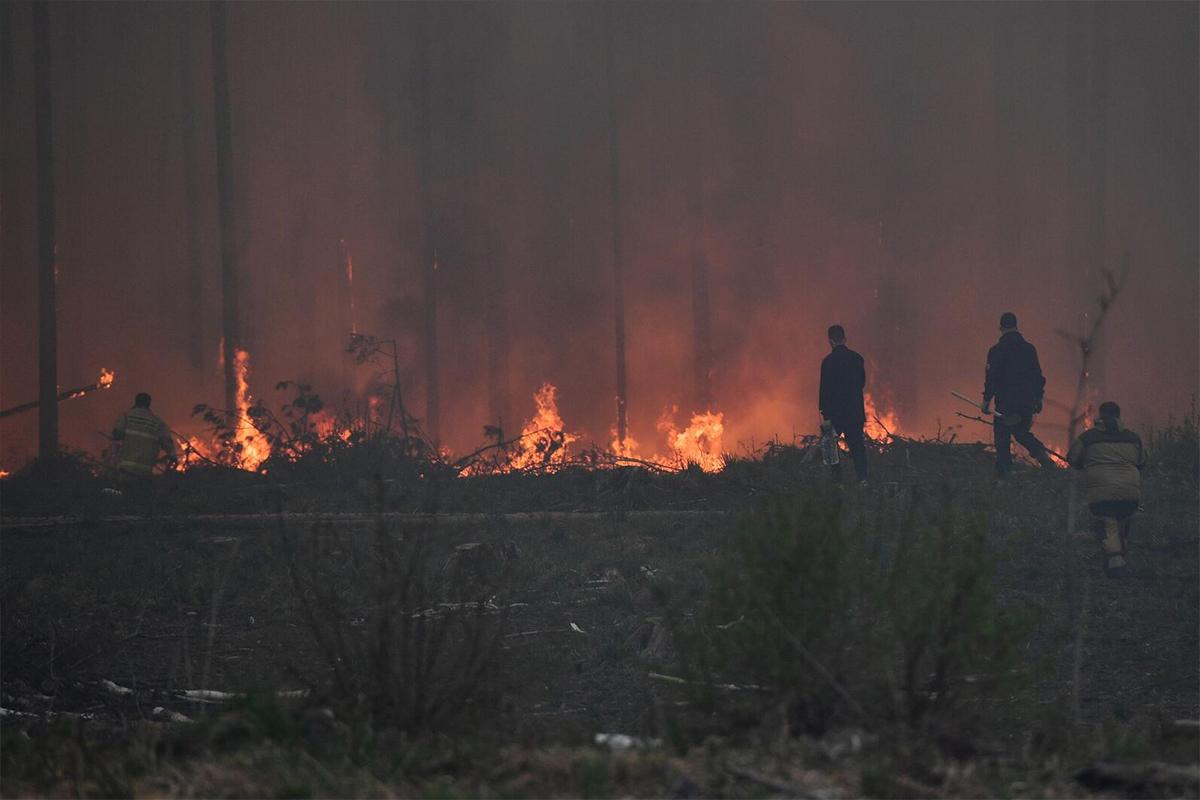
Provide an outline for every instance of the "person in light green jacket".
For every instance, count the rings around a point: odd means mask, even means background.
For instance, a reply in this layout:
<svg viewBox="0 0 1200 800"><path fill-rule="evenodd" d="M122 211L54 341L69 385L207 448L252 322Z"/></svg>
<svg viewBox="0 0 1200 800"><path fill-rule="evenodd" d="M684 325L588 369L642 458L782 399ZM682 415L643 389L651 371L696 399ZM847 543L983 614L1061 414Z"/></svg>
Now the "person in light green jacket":
<svg viewBox="0 0 1200 800"><path fill-rule="evenodd" d="M1126 546L1131 529L1133 516L1141 502L1141 473L1147 462L1145 449L1139 435L1121 425L1119 405L1108 400L1100 405L1097 426L1083 433L1073 444L1068 455L1069 465L1083 472L1083 498L1093 516L1093 527L1100 539L1105 558L1106 575L1114 577L1122 575L1126 568Z"/></svg>
<svg viewBox="0 0 1200 800"><path fill-rule="evenodd" d="M160 450L166 454L168 465L173 465L177 457L176 445L167 424L150 410L151 396L146 393L138 393L135 398L134 406L120 415L114 426L112 437L116 445L116 460L118 469L129 474L146 476L151 474L158 460Z"/></svg>

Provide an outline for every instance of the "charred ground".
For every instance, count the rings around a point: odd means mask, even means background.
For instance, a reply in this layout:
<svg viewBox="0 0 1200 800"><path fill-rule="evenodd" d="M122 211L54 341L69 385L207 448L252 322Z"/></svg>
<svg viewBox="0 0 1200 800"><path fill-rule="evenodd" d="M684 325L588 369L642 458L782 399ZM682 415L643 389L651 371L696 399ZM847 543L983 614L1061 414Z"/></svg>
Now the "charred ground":
<svg viewBox="0 0 1200 800"><path fill-rule="evenodd" d="M776 447L716 474L572 469L549 475L361 477L288 482L225 469L172 476L161 486L152 519L81 464L46 495L31 491L33 472L5 481L3 596L4 793L387 794L744 794L814 792L861 794L1081 793L1104 787L1107 773L1073 776L1096 761L1194 762L1195 738L1179 738L1175 720L1197 717L1197 489L1185 431L1159 437L1127 581L1105 580L1091 536L1066 530L1065 474L1021 473L1008 487L991 486L989 456L981 447L902 441L878 449L872 487L836 490L802 448ZM754 676L700 668L687 632L707 624L722 562L771 571L746 560L744 533L799 497L810 513L890 548L917 507L943 504L986 519L987 585L1002 616L1022 621L1003 666L1014 677L971 690L980 675L961 675L962 703L914 721L882 706L812 715L823 700L748 688ZM1186 771L1109 781L1122 792L1195 792ZM416 609L446 634L434 651L410 629L377 627L407 615L381 612ZM615 754L589 745L594 734L614 732L662 742L652 749ZM419 708L391 687L416 681L438 709ZM845 665L836 677L858 695L872 688ZM743 689L696 691L718 675ZM429 669L409 664L408 651L427 654ZM196 689L239 694L240 698L185 694Z"/></svg>

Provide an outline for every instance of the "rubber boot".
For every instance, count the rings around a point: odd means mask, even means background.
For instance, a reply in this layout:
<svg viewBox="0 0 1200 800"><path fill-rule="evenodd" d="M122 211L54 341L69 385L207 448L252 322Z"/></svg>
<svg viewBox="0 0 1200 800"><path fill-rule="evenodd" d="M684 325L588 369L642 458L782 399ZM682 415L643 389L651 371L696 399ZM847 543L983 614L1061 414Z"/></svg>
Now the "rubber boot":
<svg viewBox="0 0 1200 800"><path fill-rule="evenodd" d="M1102 546L1105 556L1105 572L1108 577L1119 577L1124 574L1126 567L1126 562L1119 523L1116 519L1106 516L1103 520L1103 534Z"/></svg>

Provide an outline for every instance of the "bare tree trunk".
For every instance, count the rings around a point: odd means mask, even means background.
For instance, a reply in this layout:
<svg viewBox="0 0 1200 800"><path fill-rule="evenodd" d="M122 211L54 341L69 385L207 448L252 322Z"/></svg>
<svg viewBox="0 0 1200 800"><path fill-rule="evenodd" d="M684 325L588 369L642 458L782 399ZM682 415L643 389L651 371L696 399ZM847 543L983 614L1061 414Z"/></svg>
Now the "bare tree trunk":
<svg viewBox="0 0 1200 800"><path fill-rule="evenodd" d="M424 321L426 392L426 417L425 430L436 448L440 438L437 330L437 311L438 293L436 263L436 219L433 189L433 158L431 81L432 83L431 41L433 30L432 10L423 5L419 30L420 73L419 80L421 170L421 182L424 244L422 258L424 305Z"/></svg>
<svg viewBox="0 0 1200 800"><path fill-rule="evenodd" d="M192 67L194 52L192 37L192 6L185 4L176 7L179 18L179 71L181 148L183 161L184 215L184 240L185 276L184 280L186 345L190 363L193 368L200 369L204 366L204 316L202 263L199 230L199 181L195 103L196 97Z"/></svg>
<svg viewBox="0 0 1200 800"><path fill-rule="evenodd" d="M1018 100L1016 83L1017 55L1016 50L1018 38L1016 26L1019 9L1008 4L996 4L993 37L993 105L995 120L994 190L994 237L995 257L991 269L1003 272L1010 270L1020 255L1024 208L1020 198L1017 168Z"/></svg>
<svg viewBox="0 0 1200 800"><path fill-rule="evenodd" d="M1104 4L1097 4L1090 9L1088 68L1088 154L1089 200L1086 253L1086 273L1093 281L1107 269L1107 232L1108 150L1109 54L1108 11ZM1107 355L1102 343L1103 331L1098 329L1090 382L1102 395L1105 391Z"/></svg>
<svg viewBox="0 0 1200 800"><path fill-rule="evenodd" d="M616 363L616 385L617 441L619 446L623 445L627 435L627 391L625 315L623 285L623 262L621 224L621 184L619 124L617 110L614 29L611 5L605 5L605 41L609 128L610 132L610 166L613 287Z"/></svg>
<svg viewBox="0 0 1200 800"><path fill-rule="evenodd" d="M919 403L918 372L911 363L911 351L914 344L916 319L909 291L910 278L906 272L915 256L915 238L911 232L915 142L916 90L914 75L915 27L914 10L906 8L893 11L892 23L895 27L890 54L884 59L881 100L885 122L883 135L890 145L882 171L879 237L880 274L876 283L876 338L878 379L871 382L890 390L901 419L915 414Z"/></svg>
<svg viewBox="0 0 1200 800"><path fill-rule="evenodd" d="M712 386L713 361L709 288L709 269L705 248L705 235L707 221L705 191L709 153L706 132L708 128L707 75L702 75L703 62L694 56L684 58L683 63L691 65L687 73L695 88L691 95L692 126L696 139L689 164L690 182L687 231L690 248L689 260L691 268L693 335L693 402L695 411L710 411L714 402ZM686 50L689 44L685 41L681 45Z"/></svg>
<svg viewBox="0 0 1200 800"><path fill-rule="evenodd" d="M58 450L58 418L55 241L55 214L56 208L54 192L49 4L36 2L33 7L37 184L37 220L39 247L38 294L39 304L39 456L45 460L54 457Z"/></svg>
<svg viewBox="0 0 1200 800"><path fill-rule="evenodd" d="M489 414L493 422L503 430L503 426L512 424L509 405L510 397L509 374L509 336L507 314L507 289L505 257L507 252L501 241L502 234L495 225L489 223L485 227L488 232L486 250L480 256L491 259L487 271L488 277L488 294L485 307L485 321L488 347L487 358L487 376L489 391Z"/></svg>
<svg viewBox="0 0 1200 800"><path fill-rule="evenodd" d="M223 358L226 410L236 410L235 352L240 343L236 263L235 258L231 129L231 112L228 73L226 33L226 9L224 0L214 0L210 4L215 131L221 259Z"/></svg>

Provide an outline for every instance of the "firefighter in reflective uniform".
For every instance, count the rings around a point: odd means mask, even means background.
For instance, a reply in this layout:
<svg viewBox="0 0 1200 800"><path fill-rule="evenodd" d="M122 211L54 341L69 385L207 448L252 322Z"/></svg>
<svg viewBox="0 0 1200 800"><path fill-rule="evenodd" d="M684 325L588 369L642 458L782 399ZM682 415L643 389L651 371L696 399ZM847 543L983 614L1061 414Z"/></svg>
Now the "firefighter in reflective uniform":
<svg viewBox="0 0 1200 800"><path fill-rule="evenodd" d="M150 410L151 398L148 393L138 393L135 398L134 406L120 415L114 426L112 437L116 445L116 463L119 470L132 475L148 476L152 473L161 451L166 454L168 464L173 465L177 458L177 449L167 424Z"/></svg>
<svg viewBox="0 0 1200 800"><path fill-rule="evenodd" d="M1093 516L1093 527L1100 539L1105 558L1106 575L1116 578L1126 570L1126 546L1134 514L1139 507L1141 472L1146 464L1145 450L1139 435L1123 427L1120 420L1120 407L1110 400L1101 405L1096 426L1082 434L1073 444L1067 458L1072 467L1083 472L1083 497Z"/></svg>

